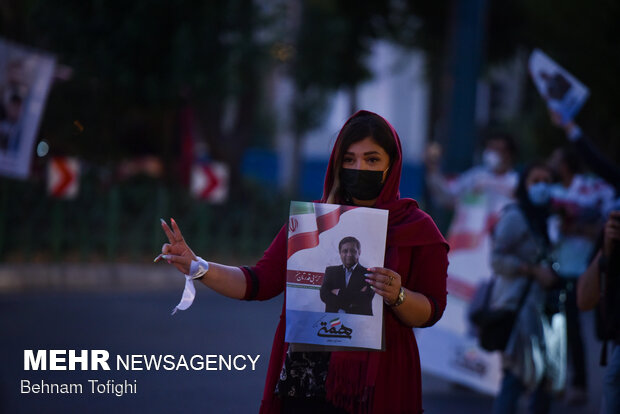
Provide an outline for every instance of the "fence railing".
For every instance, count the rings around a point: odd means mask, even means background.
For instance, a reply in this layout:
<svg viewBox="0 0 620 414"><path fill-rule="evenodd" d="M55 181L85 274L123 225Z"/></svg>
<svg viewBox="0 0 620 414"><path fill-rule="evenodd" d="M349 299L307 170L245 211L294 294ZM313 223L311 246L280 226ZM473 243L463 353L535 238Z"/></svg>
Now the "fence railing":
<svg viewBox="0 0 620 414"><path fill-rule="evenodd" d="M0 261L141 261L157 254L166 239L160 225L160 218L168 219L174 217L191 247L199 254L214 257L239 258L256 257L260 255L287 219L288 201L275 192L254 184L246 182L241 192L245 196L222 205L212 205L192 199L186 189L167 186L161 182L144 177L112 185L104 185L95 177L82 177L78 198L71 200L54 199L47 196L44 182L0 180Z"/></svg>

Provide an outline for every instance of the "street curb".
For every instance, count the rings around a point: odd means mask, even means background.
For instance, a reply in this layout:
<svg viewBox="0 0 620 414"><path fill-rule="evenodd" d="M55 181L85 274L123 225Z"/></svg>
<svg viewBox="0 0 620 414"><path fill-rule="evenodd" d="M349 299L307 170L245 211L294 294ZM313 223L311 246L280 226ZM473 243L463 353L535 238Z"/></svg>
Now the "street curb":
<svg viewBox="0 0 620 414"><path fill-rule="evenodd" d="M40 264L0 264L0 292L7 292L41 290L134 290L138 291L169 290L178 286L181 282L180 273L172 267L153 264L103 263L98 264L84 263L50 263Z"/></svg>

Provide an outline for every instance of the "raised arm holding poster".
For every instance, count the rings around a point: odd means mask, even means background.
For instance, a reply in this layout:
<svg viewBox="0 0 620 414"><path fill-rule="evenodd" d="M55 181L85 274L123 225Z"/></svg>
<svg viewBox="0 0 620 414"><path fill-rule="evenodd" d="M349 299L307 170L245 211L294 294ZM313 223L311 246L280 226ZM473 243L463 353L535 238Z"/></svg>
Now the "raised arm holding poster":
<svg viewBox="0 0 620 414"><path fill-rule="evenodd" d="M589 89L578 80L539 49L535 49L532 53L529 60L529 70L538 91L545 100L549 108L561 115L563 124L573 119L589 96Z"/></svg>
<svg viewBox="0 0 620 414"><path fill-rule="evenodd" d="M383 306L381 298L365 280L368 267L383 266L386 239L388 211L361 207L292 201L290 209L288 240L286 294L287 298L286 319L286 341L293 344L299 349L353 348L364 349L382 349Z"/></svg>

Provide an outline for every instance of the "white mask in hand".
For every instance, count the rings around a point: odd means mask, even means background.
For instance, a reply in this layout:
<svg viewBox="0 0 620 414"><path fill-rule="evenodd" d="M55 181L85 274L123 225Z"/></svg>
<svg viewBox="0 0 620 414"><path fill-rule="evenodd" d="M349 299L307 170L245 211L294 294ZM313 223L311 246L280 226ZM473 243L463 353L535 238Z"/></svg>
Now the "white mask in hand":
<svg viewBox="0 0 620 414"><path fill-rule="evenodd" d="M172 314L173 316L177 310L186 310L191 306L194 300L196 292L193 281L202 277L208 272L209 264L203 259L198 256L196 261L192 261L190 267L190 274L185 276L185 285L181 300L177 306L173 309Z"/></svg>

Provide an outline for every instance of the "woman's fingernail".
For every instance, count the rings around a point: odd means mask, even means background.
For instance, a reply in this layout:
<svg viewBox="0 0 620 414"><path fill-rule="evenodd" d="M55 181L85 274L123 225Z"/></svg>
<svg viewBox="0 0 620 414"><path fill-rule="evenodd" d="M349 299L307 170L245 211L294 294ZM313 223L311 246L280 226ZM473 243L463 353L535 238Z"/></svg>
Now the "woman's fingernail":
<svg viewBox="0 0 620 414"><path fill-rule="evenodd" d="M167 260L168 265L169 264L172 264L171 260Z"/></svg>
<svg viewBox="0 0 620 414"><path fill-rule="evenodd" d="M166 254L165 254L161 256L163 257L162 258L166 260L170 260L171 256Z"/></svg>
<svg viewBox="0 0 620 414"><path fill-rule="evenodd" d="M370 288L374 291L376 291L376 288L375 287L371 285Z"/></svg>
<svg viewBox="0 0 620 414"><path fill-rule="evenodd" d="M152 261L155 263L162 259L162 256L164 255L160 254Z"/></svg>
<svg viewBox="0 0 620 414"><path fill-rule="evenodd" d="M366 273L363 275L367 277L372 275L372 273Z"/></svg>
<svg viewBox="0 0 620 414"><path fill-rule="evenodd" d="M161 224L165 224L165 220L162 218L160 218L160 220Z"/></svg>
<svg viewBox="0 0 620 414"><path fill-rule="evenodd" d="M365 280L368 284L372 284L373 282L373 280L366 278Z"/></svg>

